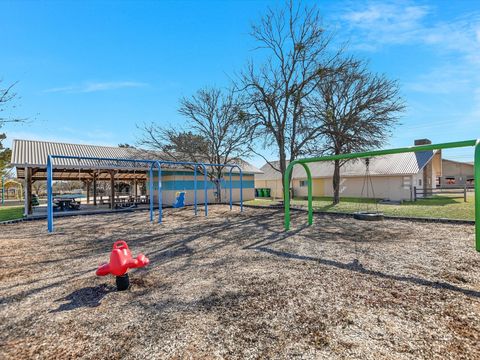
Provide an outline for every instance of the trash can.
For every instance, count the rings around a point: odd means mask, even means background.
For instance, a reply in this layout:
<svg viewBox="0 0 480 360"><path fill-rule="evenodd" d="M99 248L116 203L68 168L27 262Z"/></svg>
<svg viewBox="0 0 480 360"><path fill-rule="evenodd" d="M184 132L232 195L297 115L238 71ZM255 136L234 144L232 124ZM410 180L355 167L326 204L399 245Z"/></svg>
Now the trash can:
<svg viewBox="0 0 480 360"><path fill-rule="evenodd" d="M265 197L266 197L270 198L271 196L271 190L270 188L266 188L265 191Z"/></svg>
<svg viewBox="0 0 480 360"><path fill-rule="evenodd" d="M258 188L256 188L254 189L255 195L254 194L255 198L259 197L259 193Z"/></svg>

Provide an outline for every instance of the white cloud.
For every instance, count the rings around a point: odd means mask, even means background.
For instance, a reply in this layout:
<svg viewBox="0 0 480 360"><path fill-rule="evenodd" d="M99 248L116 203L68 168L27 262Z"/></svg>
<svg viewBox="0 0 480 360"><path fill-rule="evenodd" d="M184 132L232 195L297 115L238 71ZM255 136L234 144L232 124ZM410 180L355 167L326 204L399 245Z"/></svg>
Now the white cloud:
<svg viewBox="0 0 480 360"><path fill-rule="evenodd" d="M340 18L347 26L353 35L352 44L358 49L375 50L385 45L406 44L431 46L440 51L455 51L463 55L468 60L480 64L480 12L467 14L462 17L456 18L450 21L435 21L433 8L422 5L415 5L407 1L381 3L372 1L366 5L355 3L354 7L346 11Z"/></svg>
<svg viewBox="0 0 480 360"><path fill-rule="evenodd" d="M78 85L72 85L61 87L57 87L44 90L44 92L53 93L88 93L102 91L121 89L130 88L138 88L147 86L148 84L142 82L128 81L115 81L111 82L88 82Z"/></svg>
<svg viewBox="0 0 480 360"><path fill-rule="evenodd" d="M464 91L468 91L471 87L476 85L474 80L471 76L469 69L461 64L449 64L434 68L430 72L420 75L416 80L405 84L406 88L413 91L420 92L442 94L456 93Z"/></svg>
<svg viewBox="0 0 480 360"><path fill-rule="evenodd" d="M438 20L437 14L438 8L431 6L417 5L410 1L401 1L358 3L354 3L340 18L349 30L352 38L351 43L356 50L365 51L376 51L387 46L401 45L418 46L433 52L437 65L428 72L421 75L406 84L406 88L412 91L419 92L441 94L473 94L479 89L480 77L480 11L467 13L455 18Z"/></svg>
<svg viewBox="0 0 480 360"><path fill-rule="evenodd" d="M357 8L346 12L341 18L344 21L353 29L360 32L355 42L360 43L362 48L366 43L370 49L375 45L407 43L418 36L418 32L422 27L422 21L429 13L432 10L426 6L407 5L403 3L380 3L374 2L368 4L366 8ZM362 39L364 41L357 41Z"/></svg>

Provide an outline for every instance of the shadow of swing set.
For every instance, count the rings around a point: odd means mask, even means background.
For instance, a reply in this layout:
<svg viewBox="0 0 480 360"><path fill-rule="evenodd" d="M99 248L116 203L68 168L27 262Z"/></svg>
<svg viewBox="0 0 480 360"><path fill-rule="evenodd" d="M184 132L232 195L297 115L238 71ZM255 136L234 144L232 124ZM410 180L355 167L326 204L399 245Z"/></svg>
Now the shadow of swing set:
<svg viewBox="0 0 480 360"><path fill-rule="evenodd" d="M229 168L229 201L230 211L233 207L233 192L232 171L238 168L240 184L240 211L243 212L243 172L240 166L236 164L218 164L172 161L152 160L109 158L81 156L57 155L52 154L47 156L47 222L48 232L54 232L53 176L53 168L55 159L65 161L69 167L75 167L73 164L76 160L79 167L82 160L91 164L101 164L110 168L119 168L120 164L125 167L136 168L138 164L145 167L149 172L149 186L150 194L154 194L154 174L156 170L158 177L156 184L156 189L158 192L158 223L162 223L163 213L162 184L162 165L166 165L173 166L177 165L193 167L194 187L194 212L196 216L198 213L197 189L198 189L197 173L200 171L203 176L204 188L204 215L208 217L208 176L207 167L222 167ZM185 206L185 191L178 191L175 195L175 201L171 206L175 208L180 208ZM154 196L149 196L149 210L150 222L154 222L155 213ZM85 163L83 167L89 167Z"/></svg>
<svg viewBox="0 0 480 360"><path fill-rule="evenodd" d="M456 142L422 145L391 149L373 151L308 158L293 160L287 167L284 177L284 226L285 230L290 230L290 191L289 193L292 170L295 165L301 165L305 170L307 175L308 197L308 223L310 226L313 222L312 189L312 177L308 164L317 162L353 159L367 159L376 156L423 151L430 151L444 149L470 147L474 147L474 175L475 197L475 246L477 251L480 252L480 139L475 140L468 140ZM362 220L379 220L384 216L376 211L363 213L361 211L355 214L356 218ZM366 162L366 171L364 184L369 188L369 180L368 163L368 159ZM370 216L379 217L374 219Z"/></svg>

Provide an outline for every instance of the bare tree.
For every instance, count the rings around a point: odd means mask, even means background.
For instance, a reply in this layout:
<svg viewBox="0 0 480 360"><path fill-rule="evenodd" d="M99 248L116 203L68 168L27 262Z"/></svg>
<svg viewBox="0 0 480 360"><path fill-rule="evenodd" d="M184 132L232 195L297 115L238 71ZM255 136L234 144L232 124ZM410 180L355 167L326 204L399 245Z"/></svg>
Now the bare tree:
<svg viewBox="0 0 480 360"><path fill-rule="evenodd" d="M17 93L14 91L14 87L19 82L15 82L7 86L2 85L3 81L4 80L0 79L0 128L4 125L8 123L13 123L24 122L26 119L16 117L7 113L10 111L14 111L17 107L16 100L19 98ZM0 173L3 175L9 170L10 166L9 164L11 156L11 149L3 147L3 142L6 138L6 133L0 133Z"/></svg>
<svg viewBox="0 0 480 360"><path fill-rule="evenodd" d="M370 73L365 62L351 59L342 71L328 74L322 81L317 84L315 91L310 98L308 109L308 116L320 125L320 133L323 141L316 144L309 144L309 152L319 154L331 154L335 155L369 150L381 147L391 133L393 126L397 124L399 113L405 109L404 103L399 94L399 86L397 81L387 79L384 75ZM339 203L340 169L346 162L337 160L334 162L333 187L334 193L333 204Z"/></svg>
<svg viewBox="0 0 480 360"><path fill-rule="evenodd" d="M295 6L291 0L285 7L277 11L269 9L258 25L253 25L251 34L258 44L257 50L264 50L268 56L266 62L259 66L252 62L248 64L247 69L240 74L237 86L239 90L246 93L251 114L257 125L257 135L262 139L264 148L274 147L278 152L278 167L264 158L272 167L284 176L288 160L292 161L304 153L308 143L318 137L322 124L305 116L305 103L312 92L327 74L336 71L344 65L339 61L340 50L332 51L332 37L328 35L322 26L319 11L314 7Z"/></svg>
<svg viewBox="0 0 480 360"><path fill-rule="evenodd" d="M205 156L209 151L209 146L208 141L201 136L195 134L190 131L185 131L180 128L170 127L166 127L152 123L141 126L142 136L139 141L139 145L149 150L153 150L155 155L160 157L162 160L194 162L204 162L208 161Z"/></svg>
<svg viewBox="0 0 480 360"><path fill-rule="evenodd" d="M0 79L0 127L7 123L18 122L22 122L27 119L19 118L7 114L8 111L14 111L17 107L16 100L19 98L17 93L14 91L14 87L16 86L18 82L15 82L9 85L5 86L2 85L3 81L4 80Z"/></svg>
<svg viewBox="0 0 480 360"><path fill-rule="evenodd" d="M182 98L180 102L179 113L188 119L188 132L176 127L164 127L154 124L147 125L142 127L143 135L139 143L150 149L160 150L165 156L167 160L196 162L220 164L227 164L238 163L241 157L248 155L254 127L247 113L242 110L242 102L232 90L223 91L215 88L202 88L194 95L188 98ZM208 177L217 184L217 201L221 201L220 182L225 166L208 168Z"/></svg>

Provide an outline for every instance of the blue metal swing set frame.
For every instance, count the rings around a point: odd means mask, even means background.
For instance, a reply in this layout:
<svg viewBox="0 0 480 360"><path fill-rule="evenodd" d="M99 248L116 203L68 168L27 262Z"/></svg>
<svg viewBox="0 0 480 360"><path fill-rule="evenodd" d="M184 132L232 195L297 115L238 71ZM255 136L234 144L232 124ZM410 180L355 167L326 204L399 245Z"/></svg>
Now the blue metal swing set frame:
<svg viewBox="0 0 480 360"><path fill-rule="evenodd" d="M236 167L239 171L240 181L240 209L243 213L243 172L239 165L233 164L217 164L169 161L110 158L93 157L60 155L48 155L47 162L47 214L48 232L54 232L53 201L53 163L54 159L67 159L76 160L80 163L81 160L97 161L106 161L113 162L117 164L122 163L144 164L149 165L149 179L150 199L149 204L150 222L154 222L154 199L153 195L154 191L154 169L155 165L158 175L157 187L158 193L158 223L162 223L163 212L162 208L163 204L162 199L162 185L161 181L162 175L162 165L183 165L192 166L194 170L194 214L198 215L197 206L197 170L199 166L203 169L204 185L204 210L205 216L208 216L208 198L207 175L207 167L225 167L230 168L229 173L229 181L230 185L229 190L230 197L229 201L230 211L233 207L232 194L232 172Z"/></svg>

